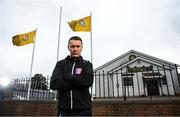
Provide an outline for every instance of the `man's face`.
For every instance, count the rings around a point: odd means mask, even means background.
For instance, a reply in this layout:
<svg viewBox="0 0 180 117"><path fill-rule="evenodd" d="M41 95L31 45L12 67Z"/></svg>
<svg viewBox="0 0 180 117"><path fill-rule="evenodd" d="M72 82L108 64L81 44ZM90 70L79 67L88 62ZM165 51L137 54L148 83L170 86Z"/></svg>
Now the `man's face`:
<svg viewBox="0 0 180 117"><path fill-rule="evenodd" d="M71 40L69 41L68 50L70 51L70 55L73 57L79 57L81 55L82 47L83 49L81 41L77 40Z"/></svg>

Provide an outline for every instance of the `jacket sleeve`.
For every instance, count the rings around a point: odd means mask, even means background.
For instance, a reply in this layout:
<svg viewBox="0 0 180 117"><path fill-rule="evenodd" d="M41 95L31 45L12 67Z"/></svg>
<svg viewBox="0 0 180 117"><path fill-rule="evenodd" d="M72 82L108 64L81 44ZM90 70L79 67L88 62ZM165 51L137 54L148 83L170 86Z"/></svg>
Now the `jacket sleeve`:
<svg viewBox="0 0 180 117"><path fill-rule="evenodd" d="M77 75L65 76L69 78L66 78L68 82L72 84L74 87L78 88L82 88L86 87L87 88L92 86L93 82L94 75L93 72L93 67L92 63L88 62L87 62L82 75Z"/></svg>
<svg viewBox="0 0 180 117"><path fill-rule="evenodd" d="M63 63L60 61L59 63L58 61L53 71L50 82L50 88L54 90L67 91L71 90L72 89L72 85L66 81L64 80L63 75Z"/></svg>

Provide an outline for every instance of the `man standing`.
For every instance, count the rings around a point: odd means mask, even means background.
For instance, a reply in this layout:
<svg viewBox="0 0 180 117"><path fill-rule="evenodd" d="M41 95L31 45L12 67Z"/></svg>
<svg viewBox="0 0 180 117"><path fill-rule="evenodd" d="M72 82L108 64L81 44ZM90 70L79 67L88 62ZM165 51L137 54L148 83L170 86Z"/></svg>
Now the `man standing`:
<svg viewBox="0 0 180 117"><path fill-rule="evenodd" d="M52 74L50 84L50 88L54 90L58 90L58 116L92 116L92 113L91 109L92 107L91 96L89 91L89 87L91 87L93 83L93 67L91 62L84 60L82 56L81 57L81 52L83 47L83 43L81 38L77 36L74 36L69 39L68 44L68 49L70 53L66 58L57 62Z"/></svg>

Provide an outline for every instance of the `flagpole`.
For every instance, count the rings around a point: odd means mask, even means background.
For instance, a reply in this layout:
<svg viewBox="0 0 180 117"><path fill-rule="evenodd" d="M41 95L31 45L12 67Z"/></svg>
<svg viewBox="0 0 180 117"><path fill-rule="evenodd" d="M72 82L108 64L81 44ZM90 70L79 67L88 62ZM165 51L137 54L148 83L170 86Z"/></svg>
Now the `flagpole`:
<svg viewBox="0 0 180 117"><path fill-rule="evenodd" d="M62 10L62 6L60 6L60 10L59 23L59 28L58 35L58 39L57 52L57 63L59 59L59 53L60 41L60 37L61 23L61 18ZM57 100L57 95L58 97L57 91L55 91L55 96L54 100Z"/></svg>
<svg viewBox="0 0 180 117"><path fill-rule="evenodd" d="M60 40L60 35L61 23L61 18L62 10L62 6L60 6L60 11L59 24L59 28L58 35L58 39L57 52L57 62L59 59L59 52Z"/></svg>
<svg viewBox="0 0 180 117"><path fill-rule="evenodd" d="M92 13L90 11L90 22L91 20L90 29L90 40L91 52L91 63L93 63L93 55L92 42Z"/></svg>
<svg viewBox="0 0 180 117"><path fill-rule="evenodd" d="M90 11L90 23L91 21L90 28L90 40L91 54L91 62L93 65L93 54L92 41L92 13ZM93 85L91 88L91 98L93 101Z"/></svg>
<svg viewBox="0 0 180 117"><path fill-rule="evenodd" d="M36 28L35 34L33 47L32 56L31 62L30 73L28 85L28 90L27 99L28 101L30 97L31 83L32 71L34 58L35 47L36 37L36 33L37 29Z"/></svg>

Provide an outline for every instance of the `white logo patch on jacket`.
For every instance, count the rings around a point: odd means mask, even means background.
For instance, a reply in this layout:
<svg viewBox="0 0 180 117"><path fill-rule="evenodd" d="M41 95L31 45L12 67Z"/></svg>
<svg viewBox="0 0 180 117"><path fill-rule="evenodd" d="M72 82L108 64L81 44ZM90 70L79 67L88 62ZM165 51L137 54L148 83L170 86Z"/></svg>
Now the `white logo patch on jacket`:
<svg viewBox="0 0 180 117"><path fill-rule="evenodd" d="M82 71L82 68L75 68L75 74L80 75Z"/></svg>

